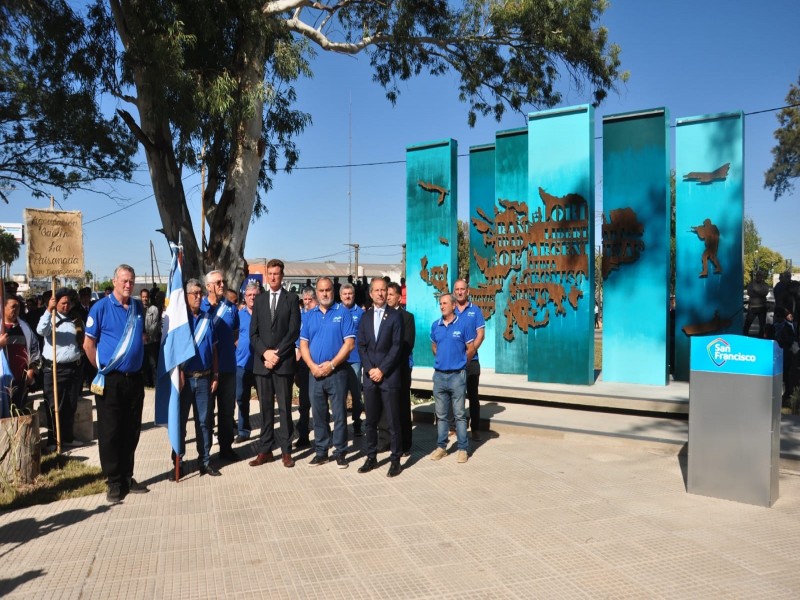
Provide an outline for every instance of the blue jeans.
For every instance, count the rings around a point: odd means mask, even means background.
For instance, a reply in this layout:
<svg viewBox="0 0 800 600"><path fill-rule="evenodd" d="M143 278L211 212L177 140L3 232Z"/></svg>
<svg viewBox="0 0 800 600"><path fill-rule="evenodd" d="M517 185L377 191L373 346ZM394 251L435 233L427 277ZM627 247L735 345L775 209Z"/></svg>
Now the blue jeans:
<svg viewBox="0 0 800 600"><path fill-rule="evenodd" d="M350 393L352 398L352 414L354 429L358 430L361 426L361 416L363 412L363 403L361 386L362 376L362 364L359 362L348 363L350 368L347 374L347 389Z"/></svg>
<svg viewBox="0 0 800 600"><path fill-rule="evenodd" d="M316 456L327 456L329 440L331 433L329 424L331 419L328 404L329 399L334 422L333 435L334 456L344 455L347 447L346 395L347 383L347 372L351 369L347 366L334 371L329 377L317 379L309 373L309 390L314 426Z"/></svg>
<svg viewBox="0 0 800 600"><path fill-rule="evenodd" d="M437 419L438 447L446 448L450 427L451 420L454 415L457 440L457 450L469 450L467 435L467 424L465 407L466 385L466 370L449 373L434 370L433 379L433 394L435 402L435 411Z"/></svg>
<svg viewBox="0 0 800 600"><path fill-rule="evenodd" d="M200 464L207 466L210 461L210 453L212 442L212 427L213 413L210 406L210 377L197 378L186 376L184 386L180 393L181 425L181 444L180 453L182 457L185 453L186 427L190 408L192 408L194 415L196 446Z"/></svg>
<svg viewBox="0 0 800 600"><path fill-rule="evenodd" d="M250 402L252 390L254 383L254 376L252 371L248 371L242 367L237 367L236 374L236 401L238 409L238 418L237 422L238 430L238 435L244 438L249 438L251 434L250 415Z"/></svg>

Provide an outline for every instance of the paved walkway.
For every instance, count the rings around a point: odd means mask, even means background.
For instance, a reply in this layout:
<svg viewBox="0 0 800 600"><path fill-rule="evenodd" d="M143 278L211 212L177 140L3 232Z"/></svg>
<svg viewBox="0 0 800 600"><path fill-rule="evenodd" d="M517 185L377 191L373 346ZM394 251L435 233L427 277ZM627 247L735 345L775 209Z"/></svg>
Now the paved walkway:
<svg viewBox="0 0 800 600"><path fill-rule="evenodd" d="M151 427L144 431L137 456L136 476L152 490L110 506L101 494L0 514L0 596L15 598L404 598L800 598L800 574L797 551L800 538L800 472L781 469L780 498L771 509L686 494L685 467L674 453L606 438L553 439L504 432L488 434L467 464L457 464L453 455L435 463L425 458L434 446L435 431L431 425L416 425L414 450L399 478L387 479L386 454L378 471L363 475L356 472L364 457L353 451L350 468L340 471L334 463L309 469L310 454L300 453L295 469L284 469L278 462L251 469L244 461L222 467L222 478L199 477L195 471L179 484L166 481L169 449L165 430ZM72 452L97 464L96 445ZM255 450L245 445L239 451L251 457Z"/></svg>

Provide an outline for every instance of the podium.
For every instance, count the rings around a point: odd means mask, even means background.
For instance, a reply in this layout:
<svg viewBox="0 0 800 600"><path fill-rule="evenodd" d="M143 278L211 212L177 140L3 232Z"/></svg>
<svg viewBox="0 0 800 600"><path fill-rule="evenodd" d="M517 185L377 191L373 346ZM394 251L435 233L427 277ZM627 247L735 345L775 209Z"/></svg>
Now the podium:
<svg viewBox="0 0 800 600"><path fill-rule="evenodd" d="M725 334L714 336L693 337L691 341L688 470L687 492L768 507L777 500L779 493L779 465L783 352L775 341Z"/></svg>

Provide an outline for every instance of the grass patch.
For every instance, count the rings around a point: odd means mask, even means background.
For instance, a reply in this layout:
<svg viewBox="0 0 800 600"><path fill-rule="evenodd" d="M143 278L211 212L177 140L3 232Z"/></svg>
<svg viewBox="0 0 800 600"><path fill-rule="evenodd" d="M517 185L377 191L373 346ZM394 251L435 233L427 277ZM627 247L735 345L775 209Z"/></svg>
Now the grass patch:
<svg viewBox="0 0 800 600"><path fill-rule="evenodd" d="M41 474L33 484L16 486L3 483L0 487L0 512L40 504L44 504L63 499L81 497L105 492L105 481L100 468L89 464L83 459L53 453L42 456Z"/></svg>

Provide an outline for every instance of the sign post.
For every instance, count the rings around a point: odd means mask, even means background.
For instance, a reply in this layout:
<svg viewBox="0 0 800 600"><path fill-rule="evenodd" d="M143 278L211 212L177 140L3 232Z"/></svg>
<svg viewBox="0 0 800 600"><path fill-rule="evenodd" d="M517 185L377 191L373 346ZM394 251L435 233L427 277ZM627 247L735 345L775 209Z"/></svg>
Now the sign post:
<svg viewBox="0 0 800 600"><path fill-rule="evenodd" d="M716 336L693 337L691 341L690 372L690 401L687 492L769 507L777 500L779 493L779 467L782 371L782 351L774 341L724 334Z"/></svg>
<svg viewBox="0 0 800 600"><path fill-rule="evenodd" d="M52 197L50 209L25 209L25 220L28 233L27 258L27 273L29 279L47 277L51 278L52 297L55 298L56 284L56 277L81 278L84 274L82 223L82 214L78 211L54 211ZM56 347L56 308L51 315L52 343L53 352L52 361L54 416L56 430L57 452L61 453L61 437L58 398Z"/></svg>

